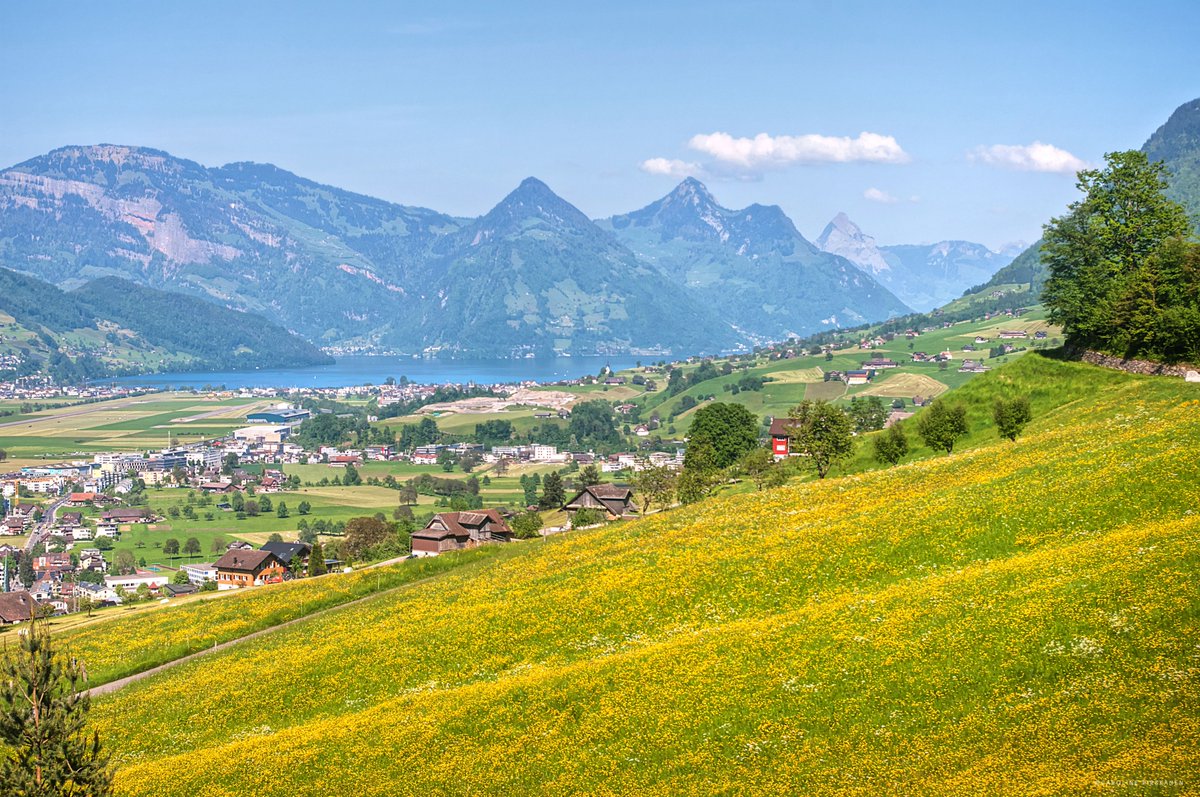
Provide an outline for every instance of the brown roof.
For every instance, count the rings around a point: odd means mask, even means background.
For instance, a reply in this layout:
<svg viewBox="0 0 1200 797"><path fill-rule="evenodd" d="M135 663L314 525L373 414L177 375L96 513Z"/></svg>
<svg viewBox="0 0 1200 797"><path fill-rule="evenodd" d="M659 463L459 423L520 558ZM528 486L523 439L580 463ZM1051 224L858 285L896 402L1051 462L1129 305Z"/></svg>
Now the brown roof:
<svg viewBox="0 0 1200 797"><path fill-rule="evenodd" d="M17 591L19 592L0 593L0 622L7 623L15 623L31 619L31 612L36 610L37 602L27 591Z"/></svg>
<svg viewBox="0 0 1200 797"><path fill-rule="evenodd" d="M230 550L214 563L214 567L218 570L249 572L260 570L272 564L271 560L279 562L278 556L268 550L242 550Z"/></svg>
<svg viewBox="0 0 1200 797"><path fill-rule="evenodd" d="M788 428L791 423L791 419L786 417L781 418L773 418L770 426L769 433L771 436L790 437L792 433Z"/></svg>
<svg viewBox="0 0 1200 797"><path fill-rule="evenodd" d="M415 532L412 536L428 539L442 539L448 536L469 536L470 532L468 526L478 528L485 525L489 521L499 525L501 531L510 531L507 525L496 509L489 509L480 511L439 513L430 520L426 528ZM445 529L432 529L432 524L439 519L444 523Z"/></svg>
<svg viewBox="0 0 1200 797"><path fill-rule="evenodd" d="M599 484L590 486L583 488L591 492L597 499L625 499L632 495L632 490L628 487L623 487L613 484Z"/></svg>

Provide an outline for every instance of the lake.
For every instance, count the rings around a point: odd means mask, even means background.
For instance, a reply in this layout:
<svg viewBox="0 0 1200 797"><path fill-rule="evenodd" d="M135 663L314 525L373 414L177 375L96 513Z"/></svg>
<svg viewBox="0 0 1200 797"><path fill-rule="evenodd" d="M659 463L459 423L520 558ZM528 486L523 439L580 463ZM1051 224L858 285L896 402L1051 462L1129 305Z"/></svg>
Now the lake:
<svg viewBox="0 0 1200 797"><path fill-rule="evenodd" d="M633 367L639 359L632 356L587 356L521 359L435 359L387 356L343 356L331 364L298 368L243 371L162 373L123 377L112 380L119 384L188 389L223 385L228 389L248 387L322 387L337 387L382 383L389 377L407 376L411 382L433 384L476 382L482 384L528 381L548 382L594 374L607 364L614 370Z"/></svg>

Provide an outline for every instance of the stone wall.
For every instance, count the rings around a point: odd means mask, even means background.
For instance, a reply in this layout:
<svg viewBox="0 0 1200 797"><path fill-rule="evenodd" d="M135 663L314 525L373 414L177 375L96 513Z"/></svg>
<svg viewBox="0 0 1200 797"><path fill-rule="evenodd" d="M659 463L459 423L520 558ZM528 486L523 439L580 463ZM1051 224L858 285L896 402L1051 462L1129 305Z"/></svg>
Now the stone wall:
<svg viewBox="0 0 1200 797"><path fill-rule="evenodd" d="M1200 366L1184 363L1171 365L1152 361L1129 359L1088 350L1077 350L1071 353L1073 357L1091 364L1136 374L1169 376L1186 378L1190 381L1195 381L1200 377L1196 376L1189 377L1189 372L1193 375L1200 374Z"/></svg>

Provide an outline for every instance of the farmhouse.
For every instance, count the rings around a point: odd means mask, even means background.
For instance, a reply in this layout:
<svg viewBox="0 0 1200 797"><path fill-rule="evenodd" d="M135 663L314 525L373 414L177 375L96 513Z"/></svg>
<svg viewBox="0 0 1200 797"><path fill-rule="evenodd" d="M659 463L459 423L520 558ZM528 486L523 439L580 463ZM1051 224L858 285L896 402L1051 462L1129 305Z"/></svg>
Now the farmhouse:
<svg viewBox="0 0 1200 797"><path fill-rule="evenodd" d="M123 508L105 511L101 518L102 522L106 523L137 523L151 520L154 516L150 510L143 508Z"/></svg>
<svg viewBox="0 0 1200 797"><path fill-rule="evenodd" d="M227 590L278 582L290 576L286 567L275 554L268 550L230 550L213 564L217 572L218 590Z"/></svg>
<svg viewBox="0 0 1200 797"><path fill-rule="evenodd" d="M29 592L21 591L0 593L0 625L9 625L30 620L38 612L38 603Z"/></svg>
<svg viewBox="0 0 1200 797"><path fill-rule="evenodd" d="M434 516L425 528L412 534L412 553L418 557L435 556L443 552L473 547L490 542L509 542L512 537L512 532L496 509L482 511L441 513Z"/></svg>
<svg viewBox="0 0 1200 797"><path fill-rule="evenodd" d="M285 542L268 542L261 546L260 550L269 551L275 555L285 566L289 567L293 566L293 560L297 564L306 564L312 549L310 545L302 542L289 543Z"/></svg>
<svg viewBox="0 0 1200 797"><path fill-rule="evenodd" d="M866 370L873 370L893 368L899 367L899 363L890 359L885 359L875 358L862 362L862 368Z"/></svg>
<svg viewBox="0 0 1200 797"><path fill-rule="evenodd" d="M68 497L67 505L74 507L79 507L91 504L99 499L103 499L103 495L92 492L73 492Z"/></svg>
<svg viewBox="0 0 1200 797"><path fill-rule="evenodd" d="M618 518L637 513L632 497L634 492L629 488L611 484L598 484L585 487L562 507L570 516L581 509L596 509L606 512L609 517Z"/></svg>
<svg viewBox="0 0 1200 797"><path fill-rule="evenodd" d="M1026 331L1020 330L1001 330L999 333L999 339L1021 339L1029 337Z"/></svg>
<svg viewBox="0 0 1200 797"><path fill-rule="evenodd" d="M850 370L845 373L845 381L848 386L868 384L872 380L873 372L865 370Z"/></svg>

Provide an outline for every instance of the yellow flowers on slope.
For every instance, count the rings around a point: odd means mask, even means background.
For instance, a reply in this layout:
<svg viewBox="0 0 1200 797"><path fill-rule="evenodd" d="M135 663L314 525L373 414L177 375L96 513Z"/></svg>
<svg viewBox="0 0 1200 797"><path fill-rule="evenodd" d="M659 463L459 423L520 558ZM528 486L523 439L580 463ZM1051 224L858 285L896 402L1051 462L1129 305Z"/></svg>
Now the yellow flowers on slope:
<svg viewBox="0 0 1200 797"><path fill-rule="evenodd" d="M1086 395L1063 411L1036 420L1023 439L882 471L716 501L622 525L519 546L499 556L175 668L94 703L93 714L119 765L120 794L501 794L1056 793L1092 790L1107 782L1177 778L1196 788L1200 630L1194 574L1200 564L1200 415L1183 383L1132 379L1120 389Z"/></svg>

